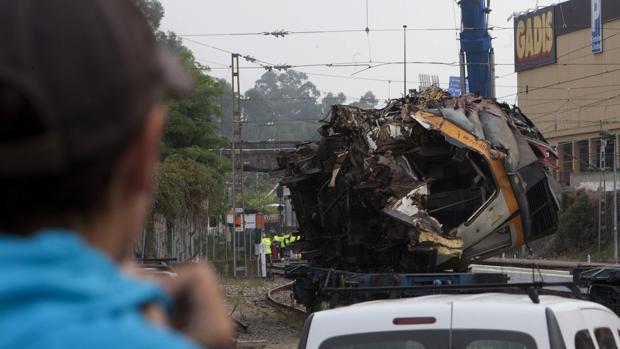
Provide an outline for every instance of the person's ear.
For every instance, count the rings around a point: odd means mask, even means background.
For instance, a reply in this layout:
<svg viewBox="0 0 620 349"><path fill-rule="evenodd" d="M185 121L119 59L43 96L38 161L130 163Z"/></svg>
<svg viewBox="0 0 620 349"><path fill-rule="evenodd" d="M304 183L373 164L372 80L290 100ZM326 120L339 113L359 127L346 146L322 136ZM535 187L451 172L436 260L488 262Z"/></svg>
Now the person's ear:
<svg viewBox="0 0 620 349"><path fill-rule="evenodd" d="M158 105L153 107L147 116L143 127L135 136L123 160L124 164L122 164L125 169L125 192L134 194L138 192L146 192L150 194L153 185L156 168L159 157L160 145L165 122L166 108L162 105Z"/></svg>

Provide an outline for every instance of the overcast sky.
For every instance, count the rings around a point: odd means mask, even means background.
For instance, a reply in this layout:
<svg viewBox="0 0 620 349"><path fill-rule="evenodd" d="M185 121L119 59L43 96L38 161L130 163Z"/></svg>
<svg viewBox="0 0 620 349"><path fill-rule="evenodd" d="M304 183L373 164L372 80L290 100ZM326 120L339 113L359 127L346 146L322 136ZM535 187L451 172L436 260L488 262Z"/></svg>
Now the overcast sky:
<svg viewBox="0 0 620 349"><path fill-rule="evenodd" d="M276 30L297 31L360 30L361 32L297 34L281 38L261 35L243 36L198 36L186 37L185 43L195 54L199 61L213 68L211 75L230 80L230 54L189 41L191 40L229 51L251 56L268 63L295 65L364 62L403 62L403 40L402 25L406 24L410 29L452 29L442 30L408 31L407 36L407 61L438 62L458 62L458 30L451 30L460 26L460 10L455 0L316 0L307 1L287 0L161 0L166 10L161 29L173 31L180 35L201 34L272 32ZM380 99L399 97L403 90L403 77L403 65L384 65L361 72L364 67L305 67L296 69L305 72L321 92L343 92L351 102L370 90ZM508 19L513 12L556 3L558 0L493 0L489 24L498 28L491 32L494 38L493 45L496 53L497 97L516 92L516 76L513 65L513 21ZM438 76L442 87L447 87L448 77L459 74L458 66L423 64L408 64L407 71L408 88L418 88L418 74L433 74ZM242 92L251 87L264 71L264 69L242 69L241 76ZM367 24L366 2L368 6L369 41L364 30ZM257 65L242 61L242 67L255 67ZM379 31L379 29L400 29L400 31ZM514 96L506 100L513 104ZM386 80L376 81L364 79ZM331 75L340 77L320 76Z"/></svg>

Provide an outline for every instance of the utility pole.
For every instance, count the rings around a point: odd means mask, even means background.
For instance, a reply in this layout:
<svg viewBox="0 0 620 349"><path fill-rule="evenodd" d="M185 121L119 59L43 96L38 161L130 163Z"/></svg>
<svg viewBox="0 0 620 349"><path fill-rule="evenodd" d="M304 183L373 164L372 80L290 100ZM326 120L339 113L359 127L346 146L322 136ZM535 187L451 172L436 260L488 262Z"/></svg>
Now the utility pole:
<svg viewBox="0 0 620 349"><path fill-rule="evenodd" d="M461 96L463 96L467 93L466 88L466 78L465 57L465 53L461 50L459 55L460 75L460 88Z"/></svg>
<svg viewBox="0 0 620 349"><path fill-rule="evenodd" d="M233 131L232 147L232 172L233 180L232 191L233 239L233 277L237 277L237 271L244 271L247 278L247 270L246 266L238 267L238 259L240 250L236 224L237 207L236 196L239 191L241 198L240 223L242 235L243 236L245 225L243 201L243 184L244 180L243 167L242 130L241 107L240 76L239 59L240 55L233 53L231 65L232 75L232 111L233 123L232 127ZM244 255L244 264L246 263L245 254Z"/></svg>
<svg viewBox="0 0 620 349"><path fill-rule="evenodd" d="M602 233L607 231L606 227L607 221L606 187L605 174L605 148L604 144L606 141L601 137L600 143L599 156L599 188L598 197L599 201L598 206L598 252L601 253L601 241ZM602 134L603 127L602 125L602 121L600 121L600 130L599 134Z"/></svg>
<svg viewBox="0 0 620 349"><path fill-rule="evenodd" d="M618 264L618 229L617 206L617 185L616 181L617 163L617 150L616 139L617 139L616 135L613 135L613 196L613 217L614 249L614 263Z"/></svg>
<svg viewBox="0 0 620 349"><path fill-rule="evenodd" d="M404 90L403 91L403 97L407 97L407 44L406 37L407 29L407 25L403 25L404 41L404 51L403 70L404 68L403 86Z"/></svg>
<svg viewBox="0 0 620 349"><path fill-rule="evenodd" d="M614 254L614 263L618 264L618 232L617 201L617 182L616 184L617 176L617 152L616 135L611 134L608 130L600 130L601 140L601 147L606 146L608 140L612 140L612 144L613 148L612 153L613 154L612 159L613 185L613 232ZM603 144L603 138L607 139Z"/></svg>

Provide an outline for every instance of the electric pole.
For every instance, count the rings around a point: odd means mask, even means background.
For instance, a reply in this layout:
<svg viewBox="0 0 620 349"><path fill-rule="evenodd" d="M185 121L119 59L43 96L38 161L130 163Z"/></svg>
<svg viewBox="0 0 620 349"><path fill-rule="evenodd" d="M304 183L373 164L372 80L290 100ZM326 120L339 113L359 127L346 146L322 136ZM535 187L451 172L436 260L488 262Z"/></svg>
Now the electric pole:
<svg viewBox="0 0 620 349"><path fill-rule="evenodd" d="M613 216L612 214L613 219L612 223L613 223L614 263L618 264L618 232L617 201L617 185L616 181L617 165L617 152L616 135L611 134L608 130L600 130L601 140L601 147L605 147L610 139L613 147L612 151L613 157L612 155L613 193ZM605 142L602 140L605 139Z"/></svg>
<svg viewBox="0 0 620 349"><path fill-rule="evenodd" d="M404 57L403 64L404 74L403 83L404 87L403 93L403 97L407 97L407 44L406 39L407 25L403 25L404 42Z"/></svg>
<svg viewBox="0 0 620 349"><path fill-rule="evenodd" d="M617 136L613 135L613 196L613 226L614 240L613 238L614 244L614 263L618 264L618 229L617 206L617 185L616 181L617 165L617 149L616 140Z"/></svg>
<svg viewBox="0 0 620 349"><path fill-rule="evenodd" d="M233 247L233 277L237 277L237 271L243 271L247 277L247 257L244 252L244 266L238 267L238 262L239 252L245 251L245 225L243 187L244 182L243 165L241 104L239 54L232 54L232 61L231 65L232 75L232 111L233 123L232 127L233 131L232 147L232 172L233 182L232 189L233 233L232 237ZM243 241L244 249L239 248L240 243L236 225L237 205L236 198L238 192L241 198L240 223L241 236L244 237Z"/></svg>

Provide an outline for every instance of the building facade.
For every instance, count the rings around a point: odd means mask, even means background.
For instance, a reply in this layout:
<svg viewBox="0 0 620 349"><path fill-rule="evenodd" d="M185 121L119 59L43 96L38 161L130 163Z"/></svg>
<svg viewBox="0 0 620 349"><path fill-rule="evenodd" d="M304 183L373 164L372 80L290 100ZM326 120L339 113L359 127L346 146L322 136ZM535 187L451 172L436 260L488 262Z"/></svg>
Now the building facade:
<svg viewBox="0 0 620 349"><path fill-rule="evenodd" d="M563 184L569 184L572 176L598 172L598 168L611 168L614 146L618 149L620 130L620 0L571 0L522 14L514 18L515 24L515 69L518 81L518 92L514 97L523 112L531 118L552 145L557 146L559 156L557 177ZM612 135L601 143L602 130L607 131Z"/></svg>

